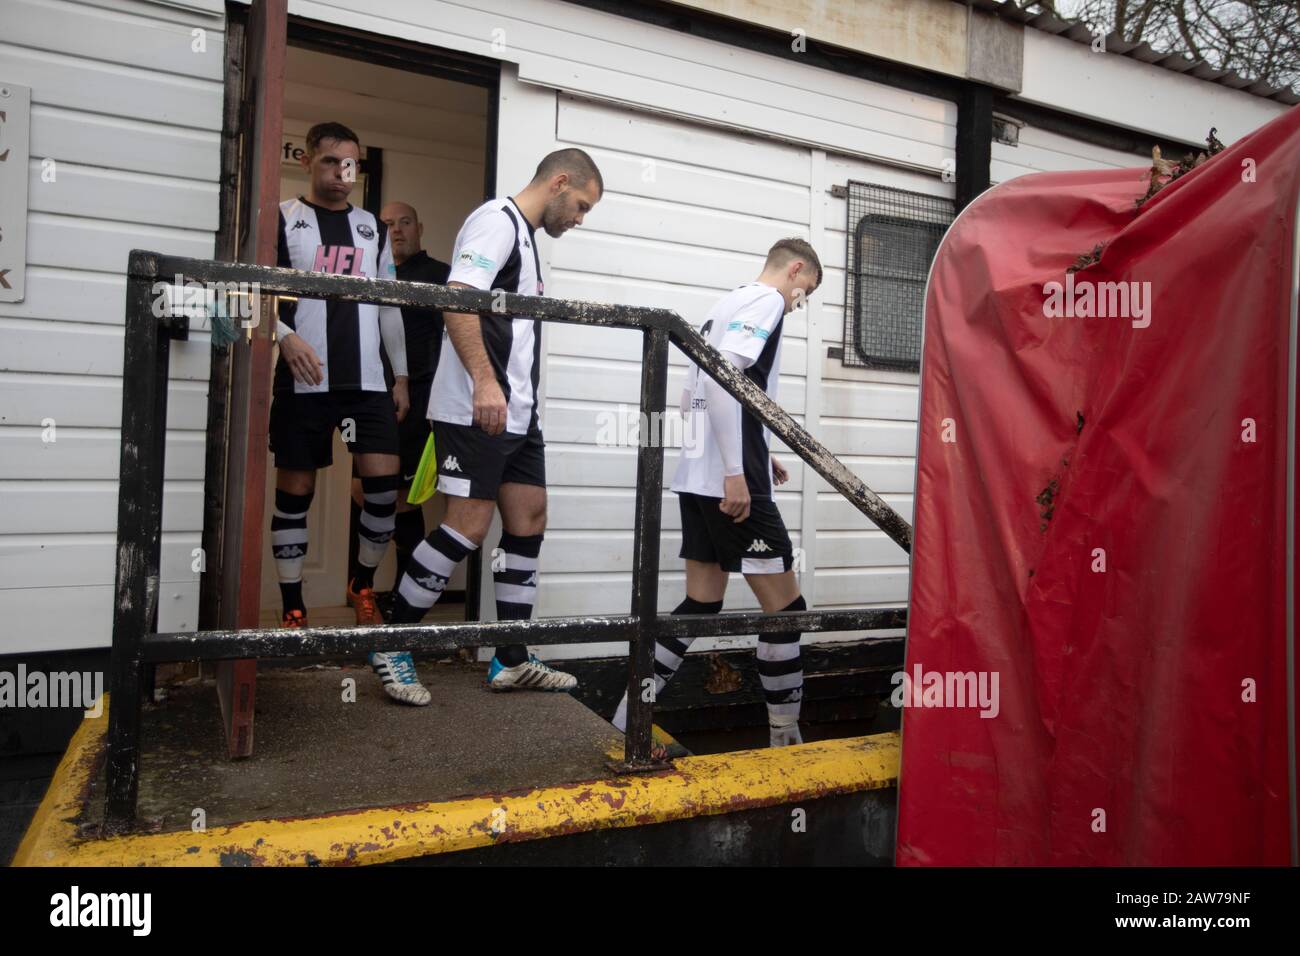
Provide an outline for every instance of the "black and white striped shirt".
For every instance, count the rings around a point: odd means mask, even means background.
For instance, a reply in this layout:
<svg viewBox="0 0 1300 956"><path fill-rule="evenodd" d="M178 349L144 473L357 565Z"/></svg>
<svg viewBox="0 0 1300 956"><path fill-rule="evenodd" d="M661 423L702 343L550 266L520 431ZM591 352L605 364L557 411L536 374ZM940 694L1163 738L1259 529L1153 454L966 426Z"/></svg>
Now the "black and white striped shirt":
<svg viewBox="0 0 1300 956"><path fill-rule="evenodd" d="M491 200L472 212L456 237L448 282L460 282L480 290L499 290L527 295L543 295L543 285L533 227L511 198ZM540 364L541 321L529 316L488 315L479 317L487 355L507 401L506 433L522 434L539 427L537 400ZM464 425L473 425L473 381L452 344L444 341L430 397L428 417L433 420Z"/></svg>
<svg viewBox="0 0 1300 956"><path fill-rule="evenodd" d="M316 386L295 381L282 356L277 363L273 387L278 392L314 393L345 390L388 391L380 351L380 313L386 309L375 305L302 298L295 302L280 302L280 319L314 349L323 366L323 380ZM278 265L307 271L394 279L395 273L386 227L370 212L350 205L344 210L327 210L300 197L280 203ZM392 312L400 319L400 310L393 307Z"/></svg>

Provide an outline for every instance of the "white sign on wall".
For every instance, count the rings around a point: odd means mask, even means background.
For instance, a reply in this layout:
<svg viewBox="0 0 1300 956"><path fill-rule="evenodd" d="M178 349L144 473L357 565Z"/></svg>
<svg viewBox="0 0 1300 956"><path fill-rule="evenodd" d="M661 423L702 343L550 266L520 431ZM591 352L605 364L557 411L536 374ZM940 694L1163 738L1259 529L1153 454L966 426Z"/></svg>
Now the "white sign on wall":
<svg viewBox="0 0 1300 956"><path fill-rule="evenodd" d="M301 137L289 134L284 135L281 150L281 166L287 165L301 169L301 161L307 151L305 134ZM367 156L366 147L361 147L360 154L363 160Z"/></svg>
<svg viewBox="0 0 1300 956"><path fill-rule="evenodd" d="M30 122L30 88L0 81L0 302L22 302L25 295L26 234L28 202L29 132Z"/></svg>
<svg viewBox="0 0 1300 956"><path fill-rule="evenodd" d="M296 137L285 135L281 151L281 159L282 165L287 164L301 168L301 158L306 155L306 147L305 138L299 141Z"/></svg>

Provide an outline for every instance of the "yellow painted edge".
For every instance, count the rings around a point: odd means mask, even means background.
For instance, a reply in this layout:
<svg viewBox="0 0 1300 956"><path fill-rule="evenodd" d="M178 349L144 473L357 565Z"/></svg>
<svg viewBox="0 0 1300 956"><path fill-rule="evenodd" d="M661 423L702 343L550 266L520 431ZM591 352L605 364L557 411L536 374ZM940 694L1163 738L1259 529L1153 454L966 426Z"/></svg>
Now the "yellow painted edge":
<svg viewBox="0 0 1300 956"><path fill-rule="evenodd" d="M606 828L638 826L887 787L897 782L900 737L889 734L679 759L671 770L648 775L587 782L514 794L341 812L317 817L258 820L192 832L146 834L84 840L77 837L74 819L102 748L107 719L86 720L75 736L14 859L14 866L91 866L332 865L371 864Z"/></svg>
<svg viewBox="0 0 1300 956"><path fill-rule="evenodd" d="M108 725L109 694L102 695L102 712L98 718L83 717L53 775L49 786L11 862L10 866L31 866L58 865L77 840L77 826L73 821L81 812L86 789L95 774L97 756L102 753Z"/></svg>

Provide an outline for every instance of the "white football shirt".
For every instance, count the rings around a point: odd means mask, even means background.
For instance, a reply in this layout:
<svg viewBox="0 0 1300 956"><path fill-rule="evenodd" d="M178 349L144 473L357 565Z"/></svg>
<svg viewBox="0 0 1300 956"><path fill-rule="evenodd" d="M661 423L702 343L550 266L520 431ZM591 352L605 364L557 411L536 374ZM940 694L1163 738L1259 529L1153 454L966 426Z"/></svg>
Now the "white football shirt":
<svg viewBox="0 0 1300 956"><path fill-rule="evenodd" d="M456 237L448 282L460 282L479 290L498 290L526 295L543 295L543 286L533 227L510 198L490 200L471 213ZM530 316L480 315L484 347L507 402L506 433L523 434L540 427L536 400L540 368L540 321ZM446 332L433 382L427 414L428 419L463 425L473 425L473 379L463 365Z"/></svg>
<svg viewBox="0 0 1300 956"><path fill-rule="evenodd" d="M731 291L714 305L699 331L716 350L733 353L749 364L742 373L776 401L785 303L778 289L754 282ZM709 378L692 363L687 377L684 414L683 449L670 490L718 498L723 497L724 466L712 429L704 386ZM736 412L742 437L742 458L744 473L751 497L772 497L771 470L767 431L758 419L737 406Z"/></svg>

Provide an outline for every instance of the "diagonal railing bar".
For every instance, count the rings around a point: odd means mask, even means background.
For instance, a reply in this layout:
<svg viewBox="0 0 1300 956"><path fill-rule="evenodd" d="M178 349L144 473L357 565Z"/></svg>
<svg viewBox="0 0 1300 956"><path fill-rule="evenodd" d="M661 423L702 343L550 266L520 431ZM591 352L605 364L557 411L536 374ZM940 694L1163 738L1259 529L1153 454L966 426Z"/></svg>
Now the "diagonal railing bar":
<svg viewBox="0 0 1300 956"><path fill-rule="evenodd" d="M669 331L674 343L701 369L721 385L786 444L794 454L809 465L907 553L911 553L912 529L910 524L833 455L753 382L742 374L698 333L674 313L675 322L682 327Z"/></svg>

